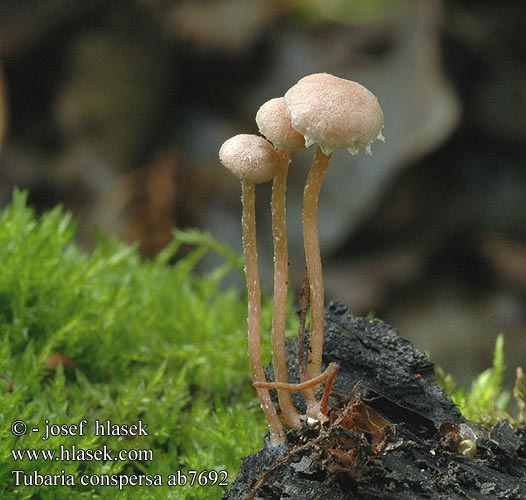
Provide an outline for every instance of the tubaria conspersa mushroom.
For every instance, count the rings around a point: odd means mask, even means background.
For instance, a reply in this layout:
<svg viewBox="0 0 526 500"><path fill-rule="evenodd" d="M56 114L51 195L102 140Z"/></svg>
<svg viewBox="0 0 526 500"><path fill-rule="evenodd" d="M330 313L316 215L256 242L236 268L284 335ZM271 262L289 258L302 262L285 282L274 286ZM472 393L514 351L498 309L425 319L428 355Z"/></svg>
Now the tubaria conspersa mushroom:
<svg viewBox="0 0 526 500"><path fill-rule="evenodd" d="M307 369L308 377L312 379L321 374L324 332L324 294L322 268L318 234L318 203L321 187L330 162L333 151L339 148L347 149L351 154L356 154L363 146L367 154L371 154L370 144L376 139L384 140L381 131L383 127L383 113L375 96L360 84L324 73L310 75L303 78L286 92L284 98L286 109L293 128L304 136L307 147L317 143L317 150L305 184L303 203L303 228L306 266L310 289L311 315L310 355Z"/></svg>
<svg viewBox="0 0 526 500"><path fill-rule="evenodd" d="M246 279L248 292L248 332L249 354L254 383L270 426L271 442L275 444L285 440L283 423L290 428L299 428L302 422L313 423L326 419L328 411L328 398L338 370L338 365L332 362L322 374L324 323L324 296L321 257L318 236L318 201L322 185L334 149L343 148L355 155L362 147L371 155L370 145L376 139L382 140L383 114L375 96L360 84L324 73L304 77L281 98L272 99L263 105L257 113L256 120L260 131L268 140L257 136L242 134L227 140L219 150L220 161L241 180L243 209L242 221ZM288 256L285 209L287 175L291 149L317 144L317 150L306 181L303 200L303 230L306 264L311 306L310 352L307 367L302 369L300 384L288 383L285 336L288 274ZM272 383L266 380L261 360L260 343L260 303L261 297L257 259L255 217L255 184L273 180L272 215L274 253L274 309L272 325L272 355L276 380ZM290 391L302 391L307 405L306 419L301 418L290 397ZM282 422L270 399L270 389L277 389ZM325 391L319 400L315 393L322 382L326 382Z"/></svg>
<svg viewBox="0 0 526 500"><path fill-rule="evenodd" d="M250 363L253 377L255 381L266 381L265 375L261 359L260 338L260 320L261 296L257 255L255 204L255 185L261 183L270 181L276 174L282 164L280 156L269 142L261 137L247 134L239 134L227 140L220 148L219 157L222 164L231 171L240 179L242 186L242 224L245 265L245 272L248 295L248 346ZM283 427L271 400L268 389L256 388L264 412L269 423L271 440L275 444L284 441L284 432Z"/></svg>
<svg viewBox="0 0 526 500"><path fill-rule="evenodd" d="M255 119L260 132L264 136L274 145L281 157L282 165L273 180L271 205L272 213L272 225L274 256L274 306L272 322L272 356L275 378L278 383L288 383L288 377L285 342L286 317L288 288L288 242L286 226L286 192L288 172L291 151L304 147L304 137L293 129L286 113L283 97L272 99L263 104L258 111ZM288 426L296 429L300 424L299 414L293 404L290 392L286 390L278 390L278 399L283 418Z"/></svg>

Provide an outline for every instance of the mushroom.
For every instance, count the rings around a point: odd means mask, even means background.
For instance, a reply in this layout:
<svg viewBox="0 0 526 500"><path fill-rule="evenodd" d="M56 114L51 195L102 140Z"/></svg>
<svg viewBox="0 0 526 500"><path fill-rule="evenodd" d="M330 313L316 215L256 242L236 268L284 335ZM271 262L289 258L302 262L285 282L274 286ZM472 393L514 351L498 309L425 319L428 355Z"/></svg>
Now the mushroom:
<svg viewBox="0 0 526 500"><path fill-rule="evenodd" d="M281 383L288 383L288 378L285 339L288 281L288 244L286 226L286 193L288 169L291 150L304 147L305 140L303 136L294 130L286 113L284 99L282 97L272 99L263 104L258 111L255 118L260 132L276 147L281 157L282 165L273 180L272 193L272 226L274 253L274 306L272 322L272 357L276 382ZM290 391L278 389L278 398L283 418L288 426L292 428L298 428L300 423L299 415L292 401Z"/></svg>
<svg viewBox="0 0 526 500"><path fill-rule="evenodd" d="M334 150L340 148L346 149L352 154L356 154L363 146L367 154L371 154L370 144L376 139L382 140L383 114L376 97L368 90L360 84L324 73L319 73L304 77L286 92L284 99L286 110L293 128L305 137L305 143L307 147L317 143L317 150L305 184L303 203L303 227L306 265L310 289L311 311L311 328L309 361L307 373L309 379L314 379L321 374L324 334L324 296L322 268L318 235L318 224L317 213L320 190ZM315 408L309 408L309 416L317 419Z"/></svg>
<svg viewBox="0 0 526 500"><path fill-rule="evenodd" d="M268 181L275 177L282 165L282 159L270 142L261 137L248 134L239 134L225 141L219 150L219 158L222 164L241 180L242 188L242 224L245 267L245 273L248 295L248 347L250 363L253 378L257 382L265 382L266 378L261 360L260 335L261 293L257 257L255 207L255 185ZM282 424L271 400L269 390L264 388L256 388L262 407L270 426L270 436L272 444L277 444L285 441L285 435Z"/></svg>
<svg viewBox="0 0 526 500"><path fill-rule="evenodd" d="M286 112L284 97L280 97L271 99L262 105L258 111L255 119L261 134L265 136L277 149L286 153L286 156L290 157L290 151L305 147L305 140L304 136L295 130L292 126L290 119Z"/></svg>

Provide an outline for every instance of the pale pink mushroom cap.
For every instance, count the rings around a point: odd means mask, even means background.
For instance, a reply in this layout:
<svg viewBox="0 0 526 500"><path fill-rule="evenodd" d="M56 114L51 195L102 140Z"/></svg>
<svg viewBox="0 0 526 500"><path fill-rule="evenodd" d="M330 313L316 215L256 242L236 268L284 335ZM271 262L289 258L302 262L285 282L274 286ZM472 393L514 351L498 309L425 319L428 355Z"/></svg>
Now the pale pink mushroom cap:
<svg viewBox="0 0 526 500"><path fill-rule="evenodd" d="M283 97L271 99L262 105L258 111L255 119L261 134L267 138L277 149L294 150L305 147L305 138L292 127L290 119L286 113L285 104Z"/></svg>
<svg viewBox="0 0 526 500"><path fill-rule="evenodd" d="M242 181L247 181L256 183L256 184L270 181L276 174L281 165L280 156L269 141L260 136L249 134L240 134L231 138L224 142L219 151L219 158L222 164Z"/></svg>
<svg viewBox="0 0 526 500"><path fill-rule="evenodd" d="M351 154L356 154L360 148L365 147L366 153L371 154L370 145L376 139L384 140L381 132L384 121L383 113L375 96L367 89L358 83L325 73L320 73L307 76L303 78L286 92L284 99L286 107L286 111L290 118L292 127L305 137L305 143L307 147L313 144L317 143L325 154L331 154L335 149L342 148L347 149Z"/></svg>

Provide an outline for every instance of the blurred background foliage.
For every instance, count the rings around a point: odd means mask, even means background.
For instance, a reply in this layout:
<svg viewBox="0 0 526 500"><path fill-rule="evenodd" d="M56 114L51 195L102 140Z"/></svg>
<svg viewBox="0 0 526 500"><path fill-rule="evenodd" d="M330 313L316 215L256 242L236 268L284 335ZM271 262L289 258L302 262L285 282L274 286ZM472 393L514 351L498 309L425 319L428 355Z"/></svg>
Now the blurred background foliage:
<svg viewBox="0 0 526 500"><path fill-rule="evenodd" d="M218 147L232 134L257 131L253 118L261 103L284 92L302 76L322 70L363 83L378 96L386 117L386 143L373 145L373 158L336 153L322 195L320 221L328 299L343 299L357 315L372 312L393 324L463 383L490 363L497 332L505 333L508 367L524 364L526 329L526 47L523 42L526 5L523 0L113 0L23 0L0 3L0 141L0 203L8 205L14 185L29 190L29 201L39 212L61 202L79 218L79 244L92 249L95 226L126 241L139 241L142 254L152 258L170 241L172 228L204 228L236 250L240 250L239 184L224 172L217 159ZM291 252L291 286L297 291L304 271L301 255L301 193L312 150L293 157L288 210ZM271 283L271 248L267 186L260 188L260 252L264 284Z"/></svg>

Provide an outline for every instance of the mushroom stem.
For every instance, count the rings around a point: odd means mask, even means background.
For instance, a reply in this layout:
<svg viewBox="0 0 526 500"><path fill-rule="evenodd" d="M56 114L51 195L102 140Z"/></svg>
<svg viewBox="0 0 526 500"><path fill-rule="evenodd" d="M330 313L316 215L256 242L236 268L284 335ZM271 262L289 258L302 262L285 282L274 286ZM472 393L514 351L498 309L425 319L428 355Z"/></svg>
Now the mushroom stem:
<svg viewBox="0 0 526 500"><path fill-rule="evenodd" d="M339 365L336 363L330 363L326 371L327 373L330 369L330 372L327 376L327 382L324 389L320 404L320 411L321 415L328 416L328 412L329 398L333 388L337 374L339 370Z"/></svg>
<svg viewBox="0 0 526 500"><path fill-rule="evenodd" d="M255 207L255 183L247 181L242 181L242 225L245 268L245 273L248 295L248 347L250 364L253 378L257 382L265 382L266 378L261 359L260 336L261 295L257 257ZM264 412L270 427L270 437L273 444L285 443L285 433L267 389L256 389Z"/></svg>
<svg viewBox="0 0 526 500"><path fill-rule="evenodd" d="M307 365L305 355L305 328L306 318L309 307L309 302L310 290L308 276L305 275L302 286L300 297L299 324L300 322L297 343L297 351L299 378L302 383L308 381L307 370ZM317 410L318 406L314 390L311 386L302 391L308 410L309 416L313 417Z"/></svg>
<svg viewBox="0 0 526 500"><path fill-rule="evenodd" d="M299 327L297 343L297 348L298 368L300 381L303 382L307 380L307 365L305 355L305 329L307 314L309 307L310 300L309 299L309 285L308 276L305 274L302 285L300 295L300 305L298 313L299 319Z"/></svg>
<svg viewBox="0 0 526 500"><path fill-rule="evenodd" d="M273 180L272 193L272 224L274 251L274 306L272 324L272 353L275 378L278 383L288 383L288 377L285 338L288 286L288 243L286 227L286 195L288 168L290 160L290 150L279 150L283 165ZM298 412L293 404L290 392L278 389L278 397L283 419L290 428L298 428L301 424Z"/></svg>
<svg viewBox="0 0 526 500"><path fill-rule="evenodd" d="M304 390L320 384L327 380L330 382L337 372L339 368L339 364L332 362L324 372L314 379L305 381L300 383L262 382L254 382L253 385L255 388L278 389L295 392ZM332 382L331 384L331 390L332 388Z"/></svg>
<svg viewBox="0 0 526 500"><path fill-rule="evenodd" d="M321 258L318 234L318 203L321 187L332 156L324 154L318 145L311 168L308 175L304 191L303 206L303 228L306 266L310 289L311 321L310 349L307 373L309 379L315 379L321 372L324 337L324 293ZM318 409L310 408L311 412Z"/></svg>

